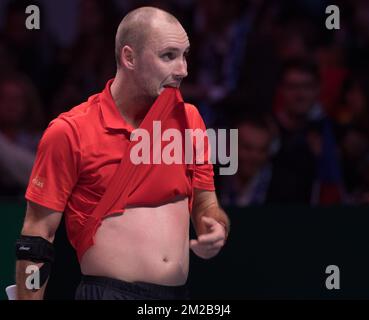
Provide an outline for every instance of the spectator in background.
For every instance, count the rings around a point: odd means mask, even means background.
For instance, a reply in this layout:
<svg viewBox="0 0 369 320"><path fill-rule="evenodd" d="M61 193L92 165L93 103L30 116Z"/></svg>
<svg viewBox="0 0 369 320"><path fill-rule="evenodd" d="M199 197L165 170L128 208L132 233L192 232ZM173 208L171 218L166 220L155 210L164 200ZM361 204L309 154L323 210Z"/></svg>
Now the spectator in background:
<svg viewBox="0 0 369 320"><path fill-rule="evenodd" d="M78 34L75 45L72 49L68 68L66 78L72 78L79 83L84 94L88 96L95 92L104 85L107 79L114 77L115 72L114 55L113 56L114 49L113 45L115 40L114 37L116 25L118 25L118 17L114 2L111 0L102 2L98 0L81 0L78 20Z"/></svg>
<svg viewBox="0 0 369 320"><path fill-rule="evenodd" d="M183 95L198 106L207 123L213 126L223 124L227 116L238 111L221 103L222 96L237 95L244 101L257 105L259 111L270 112L277 85L284 96L275 109L275 114L283 113L282 100L288 98L289 86L279 82L278 71L285 60L315 56L319 64L320 78L314 90L300 89L306 93L314 91L315 101L307 113L307 125L293 132L294 137L300 132L304 142L300 148L307 151L308 158L302 158L301 168L296 170L298 175L287 184L299 185L295 192L298 197L294 201L294 193L289 197L279 194L274 195L278 201L313 203L336 203L340 197L337 187L340 183L339 170L330 120L316 108L318 99L317 92L321 91L320 99L325 113L334 117L338 124L339 142L348 197L356 191L364 174L358 172L358 168L365 167L368 136L364 123L369 117L360 111L364 103L362 93L367 91L357 80L342 89L345 99L341 98L337 113L336 109L341 86L349 68L367 73L369 45L369 6L366 0L345 1L338 0L337 4L341 10L341 29L334 32L327 30L322 22L326 17L324 3L307 1L254 0L250 1L236 0L225 3L220 0L212 1L177 0L161 1L150 2L175 14L190 33L191 43L190 76L181 87ZM0 33L0 71L2 75L12 73L17 70L29 76L41 95L46 114L52 118L88 96L114 75L113 39L106 38L113 34L120 18L117 13L124 14L133 8L148 2L140 0L114 1L79 0L75 43L69 48L57 48L47 33L48 27L30 31L24 27L25 8L30 2L26 0L11 0L4 8L2 29ZM41 26L47 26L47 6L41 7ZM322 180L329 189L328 198L322 199ZM282 135L286 130L283 118L280 122ZM282 187L275 185L272 191L280 188L279 192L283 193ZM115 4L119 5L124 10L115 10ZM302 95L295 90L294 96ZM40 5L39 0L31 3ZM299 142L295 141L297 150Z"/></svg>
<svg viewBox="0 0 369 320"><path fill-rule="evenodd" d="M364 80L356 75L351 75L345 81L341 93L341 98L336 113L336 132L340 148L342 162L343 174L346 191L346 199L348 203L368 203L368 196L367 194L369 190L367 164L368 166L369 146L369 127L368 90Z"/></svg>
<svg viewBox="0 0 369 320"><path fill-rule="evenodd" d="M85 99L94 92L98 91L105 83L107 79L114 77L115 72L114 53L114 40L115 29L118 24L119 17L113 0L106 1L92 0L81 0L79 4L77 32L77 36L74 43L71 47L59 50L53 65L49 71L49 93L46 100L54 105L55 95L63 95L66 88L72 83L77 86L79 94L78 100L80 101ZM68 110L71 105L66 104L63 111ZM48 114L55 111L48 110ZM57 109L62 110L59 106Z"/></svg>
<svg viewBox="0 0 369 320"><path fill-rule="evenodd" d="M44 128L39 99L37 91L27 77L19 74L13 74L0 79L0 185L0 196L15 196L23 194L28 182L29 177L32 167L37 146L41 133Z"/></svg>
<svg viewBox="0 0 369 320"><path fill-rule="evenodd" d="M214 110L214 106L229 94L231 90L236 89L240 64L242 62L246 36L249 29L250 13L244 1L235 0L229 3L225 6L222 0L206 1L197 1L194 13L194 40L191 51L192 59L196 65L193 69L195 76L184 83L183 90L183 94L196 102L205 121L209 125L213 125L221 118L224 111L223 109Z"/></svg>
<svg viewBox="0 0 369 320"><path fill-rule="evenodd" d="M222 176L220 191L221 195L221 203L225 206L232 206L243 207L251 205L260 205L264 203L266 198L272 173L271 158L271 148L273 137L273 132L268 117L258 114L254 115L248 115L239 120L235 127L238 129L238 155L239 159L238 170L236 174L232 176Z"/></svg>
<svg viewBox="0 0 369 320"><path fill-rule="evenodd" d="M368 58L369 52L369 2L365 0L358 0L345 3L344 5L348 6L347 11L351 13L350 21L346 35L346 43L348 63L349 67L356 70L364 69L368 70L369 68Z"/></svg>
<svg viewBox="0 0 369 320"><path fill-rule="evenodd" d="M26 16L25 11L30 2L26 0L14 0L9 2L5 10L4 20L4 28L0 34L0 38L5 43L11 54L16 64L16 69L25 74L31 79L34 84L43 89L45 84L46 72L51 63L55 53L55 45L53 40L47 32L48 29L45 25L46 15L40 14L41 24L42 27L38 30L28 30L25 26L25 20ZM37 1L32 1L32 5L37 5L43 14L43 6Z"/></svg>
<svg viewBox="0 0 369 320"><path fill-rule="evenodd" d="M286 61L282 69L279 91L280 96L274 111L279 131L279 142L280 148L276 155L273 165L273 174L269 196L270 202L285 203L327 204L341 201L341 174L338 159L337 148L331 123L324 114L318 102L319 86L319 74L316 64L304 59L293 59Z"/></svg>
<svg viewBox="0 0 369 320"><path fill-rule="evenodd" d="M271 111L271 106L273 103L275 92L279 79L278 74L284 61L295 57L303 58L314 51L314 37L318 34L314 23L306 15L306 10L296 11L291 12L291 7L294 7L296 2L289 2L290 6L285 6L286 2L274 1L254 1L260 5L255 8L256 16L252 21L246 42L246 49L244 53L243 63L240 67L240 77L238 83L238 88L242 88L242 100L251 101L260 107L267 107L262 111Z"/></svg>
<svg viewBox="0 0 369 320"><path fill-rule="evenodd" d="M13 73L16 71L16 62L15 58L12 54L9 47L7 46L5 42L0 40L0 65L1 75L4 76L8 74Z"/></svg>
<svg viewBox="0 0 369 320"><path fill-rule="evenodd" d="M369 138L369 124L368 93L368 89L364 79L362 77L351 75L345 79L343 86L341 90L341 95L335 115L335 120L339 126L343 129L346 127L353 126L365 131Z"/></svg>
<svg viewBox="0 0 369 320"><path fill-rule="evenodd" d="M346 129L340 141L340 148L342 159L343 174L346 191L346 202L353 204L362 202L361 196L363 195L363 192L369 192L369 186L367 178L368 175L366 166L368 165L369 147L368 138L364 131L354 127L350 127Z"/></svg>

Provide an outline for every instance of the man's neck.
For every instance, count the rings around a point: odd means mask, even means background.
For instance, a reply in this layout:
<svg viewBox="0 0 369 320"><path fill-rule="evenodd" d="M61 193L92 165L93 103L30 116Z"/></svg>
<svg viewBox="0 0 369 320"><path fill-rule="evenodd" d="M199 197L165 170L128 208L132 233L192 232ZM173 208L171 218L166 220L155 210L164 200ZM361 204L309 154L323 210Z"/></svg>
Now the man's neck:
<svg viewBox="0 0 369 320"><path fill-rule="evenodd" d="M123 77L117 75L112 84L110 88L111 94L114 101L120 113L123 117L125 121L132 125L135 128L139 127L140 124L146 115L154 101L149 101L142 96L132 85L130 85L129 81L124 81Z"/></svg>

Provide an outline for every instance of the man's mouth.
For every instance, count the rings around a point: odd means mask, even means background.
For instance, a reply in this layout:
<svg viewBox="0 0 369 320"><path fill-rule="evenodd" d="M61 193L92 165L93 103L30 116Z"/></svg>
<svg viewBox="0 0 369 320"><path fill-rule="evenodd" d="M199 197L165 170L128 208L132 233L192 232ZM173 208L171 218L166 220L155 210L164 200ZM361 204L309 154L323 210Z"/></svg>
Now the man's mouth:
<svg viewBox="0 0 369 320"><path fill-rule="evenodd" d="M179 83L174 83L170 84L166 84L162 87L167 88L179 88Z"/></svg>

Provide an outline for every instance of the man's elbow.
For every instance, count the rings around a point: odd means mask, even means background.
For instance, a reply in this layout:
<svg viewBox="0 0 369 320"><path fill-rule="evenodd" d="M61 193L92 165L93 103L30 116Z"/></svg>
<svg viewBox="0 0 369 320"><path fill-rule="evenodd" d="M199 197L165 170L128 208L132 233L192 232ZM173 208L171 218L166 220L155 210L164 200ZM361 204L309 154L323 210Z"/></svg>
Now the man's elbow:
<svg viewBox="0 0 369 320"><path fill-rule="evenodd" d="M27 210L25 218L21 232L22 235L35 236L39 236L51 242L54 240L56 231L61 221L62 213L53 211L53 210L38 206L39 205L29 204Z"/></svg>
<svg viewBox="0 0 369 320"><path fill-rule="evenodd" d="M25 222L21 231L21 235L33 236L37 236L41 237L50 242L53 242L55 237L56 230L52 228L48 228L44 226L25 221Z"/></svg>

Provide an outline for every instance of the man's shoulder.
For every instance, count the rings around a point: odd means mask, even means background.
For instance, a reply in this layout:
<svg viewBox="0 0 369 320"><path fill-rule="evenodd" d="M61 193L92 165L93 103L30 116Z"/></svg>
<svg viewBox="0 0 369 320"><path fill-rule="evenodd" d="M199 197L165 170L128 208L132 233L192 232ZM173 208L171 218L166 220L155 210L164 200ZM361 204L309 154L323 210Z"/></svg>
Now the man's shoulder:
<svg viewBox="0 0 369 320"><path fill-rule="evenodd" d="M98 121L99 113L98 115L98 110L99 94L96 94L89 97L87 101L85 101L78 105L73 107L69 110L62 113L58 116L52 120L50 122L45 132L48 133L48 136L59 136L79 137L82 129L87 126L91 126L91 123Z"/></svg>
<svg viewBox="0 0 369 320"><path fill-rule="evenodd" d="M90 96L87 101L85 101L78 105L73 107L69 110L60 114L55 120L60 119L64 120L68 122L79 123L86 121L91 121L94 117L98 117L98 112L99 94L95 94L91 96Z"/></svg>
<svg viewBox="0 0 369 320"><path fill-rule="evenodd" d="M185 110L187 114L191 115L199 112L198 111L198 110L196 106L190 103L185 102L184 105Z"/></svg>
<svg viewBox="0 0 369 320"><path fill-rule="evenodd" d="M197 128L205 128L204 120L203 119L198 109L195 105L189 103L185 103L184 106L185 111L190 127L194 129Z"/></svg>
<svg viewBox="0 0 369 320"><path fill-rule="evenodd" d="M200 119L202 120L201 114L196 106L190 103L184 103L184 107L186 114L188 118L194 121L196 121Z"/></svg>

